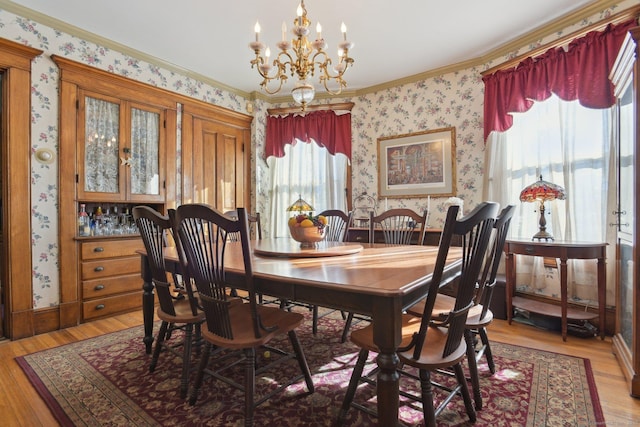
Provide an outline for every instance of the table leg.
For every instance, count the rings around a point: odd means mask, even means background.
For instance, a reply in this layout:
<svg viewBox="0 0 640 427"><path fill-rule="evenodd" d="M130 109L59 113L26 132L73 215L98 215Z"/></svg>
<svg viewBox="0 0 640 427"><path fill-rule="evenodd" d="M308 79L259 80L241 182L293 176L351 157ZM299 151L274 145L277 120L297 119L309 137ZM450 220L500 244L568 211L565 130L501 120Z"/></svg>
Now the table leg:
<svg viewBox="0 0 640 427"><path fill-rule="evenodd" d="M567 341L567 311L568 305L567 296L568 292L567 287L567 258L560 258L560 277L561 299L561 325L562 337L563 341Z"/></svg>
<svg viewBox="0 0 640 427"><path fill-rule="evenodd" d="M396 352L401 340L402 309L398 306L380 310L381 314L377 315L375 309L372 318L374 341L380 351L376 359L379 369L377 377L377 400L378 426L396 426L398 422L399 398L399 374L397 370L399 366L399 359Z"/></svg>
<svg viewBox="0 0 640 427"><path fill-rule="evenodd" d="M606 268L605 255L597 260L598 290L599 318L599 323L601 340L605 340L606 314Z"/></svg>
<svg viewBox="0 0 640 427"><path fill-rule="evenodd" d="M508 324L512 323L513 312L513 308L512 303L516 277L515 257L513 253L507 251L505 254L506 280L505 293L506 291L506 308Z"/></svg>
<svg viewBox="0 0 640 427"><path fill-rule="evenodd" d="M396 352L380 352L376 360L380 370L377 376L377 381L378 417L380 426L390 426L397 425L399 404L399 375L397 371L399 360Z"/></svg>
<svg viewBox="0 0 640 427"><path fill-rule="evenodd" d="M143 287L142 304L144 327L144 336L143 341L145 345L146 354L151 354L152 350L153 338L154 299L154 286L152 281L150 269L148 264L148 260L145 255L141 255L141 274L143 281Z"/></svg>

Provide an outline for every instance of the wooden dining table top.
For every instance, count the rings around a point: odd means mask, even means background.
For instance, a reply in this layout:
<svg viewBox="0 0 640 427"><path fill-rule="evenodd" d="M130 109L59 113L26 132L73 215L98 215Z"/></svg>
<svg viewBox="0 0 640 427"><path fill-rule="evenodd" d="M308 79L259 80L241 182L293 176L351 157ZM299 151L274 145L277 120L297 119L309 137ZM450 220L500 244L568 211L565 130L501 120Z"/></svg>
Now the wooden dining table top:
<svg viewBox="0 0 640 427"><path fill-rule="evenodd" d="M439 247L414 245L356 244L360 249L351 254L331 256L307 257L268 256L255 253L255 246L264 244L264 239L260 241L251 241L253 268L255 279L271 279L286 283L292 283L321 288L339 290L348 287L350 292L381 296L398 296L409 293L424 286L433 273ZM224 269L229 273L244 274L244 269L240 244L236 242L228 242ZM447 259L447 270L459 269L461 249L457 247L451 247ZM165 251L165 260L177 262L178 256L175 247L167 247ZM287 238L268 239L269 240L286 242L292 240Z"/></svg>

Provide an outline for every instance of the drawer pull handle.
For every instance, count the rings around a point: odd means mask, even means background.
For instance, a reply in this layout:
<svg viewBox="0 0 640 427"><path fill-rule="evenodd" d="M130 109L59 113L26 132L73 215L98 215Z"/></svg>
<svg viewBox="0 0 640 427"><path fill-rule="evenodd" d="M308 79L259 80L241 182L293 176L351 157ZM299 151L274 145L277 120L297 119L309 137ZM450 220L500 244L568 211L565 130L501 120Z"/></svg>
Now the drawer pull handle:
<svg viewBox="0 0 640 427"><path fill-rule="evenodd" d="M102 284L101 284L94 286L94 290L99 291L104 289L106 287Z"/></svg>
<svg viewBox="0 0 640 427"><path fill-rule="evenodd" d="M528 255L529 254L535 253L535 248L530 246L526 246L528 247L525 247L525 251Z"/></svg>
<svg viewBox="0 0 640 427"><path fill-rule="evenodd" d="M100 266L96 267L94 269L95 272L100 272L104 271L104 267Z"/></svg>
<svg viewBox="0 0 640 427"><path fill-rule="evenodd" d="M102 247L96 247L95 249L94 247L94 252L104 252L104 248Z"/></svg>
<svg viewBox="0 0 640 427"><path fill-rule="evenodd" d="M100 304L96 306L95 309L97 310L101 310L105 308L105 305L104 304Z"/></svg>

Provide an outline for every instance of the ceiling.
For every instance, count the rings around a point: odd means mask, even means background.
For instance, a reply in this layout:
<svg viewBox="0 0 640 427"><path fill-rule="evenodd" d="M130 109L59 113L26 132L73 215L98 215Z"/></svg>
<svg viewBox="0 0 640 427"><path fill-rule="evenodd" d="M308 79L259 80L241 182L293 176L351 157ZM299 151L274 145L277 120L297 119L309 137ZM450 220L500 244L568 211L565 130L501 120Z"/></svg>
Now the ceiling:
<svg viewBox="0 0 640 427"><path fill-rule="evenodd" d="M404 0L400 1L376 0L307 0L305 4L315 39L315 24L320 21L330 57L335 58L341 36L340 25L343 20L347 26L348 39L355 44L350 56L355 60L354 66L345 75L349 90L363 89L481 57L522 36L587 5L593 4L595 0L547 0L525 1L503 0ZM255 54L248 46L255 36L253 29L257 19L262 27L260 40L270 46L274 57L277 50L275 43L281 39L282 21L290 29L296 14L297 0L101 0L2 0L0 4L15 3L37 12L30 17L37 21L41 13L65 24L49 20L46 24L84 38L93 37L97 42L109 40L159 60L243 92L259 91L259 75L249 65Z"/></svg>

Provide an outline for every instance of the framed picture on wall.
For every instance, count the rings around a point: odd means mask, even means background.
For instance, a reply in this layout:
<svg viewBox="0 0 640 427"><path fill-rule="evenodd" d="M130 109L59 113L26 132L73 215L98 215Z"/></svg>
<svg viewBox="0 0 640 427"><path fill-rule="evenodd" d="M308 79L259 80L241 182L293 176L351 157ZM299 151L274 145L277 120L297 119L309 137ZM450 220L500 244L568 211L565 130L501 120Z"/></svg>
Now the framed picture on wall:
<svg viewBox="0 0 640 427"><path fill-rule="evenodd" d="M456 191L455 150L455 127L445 128L395 136L378 138L378 190L379 197L401 198L435 196L444 197L455 196Z"/></svg>

